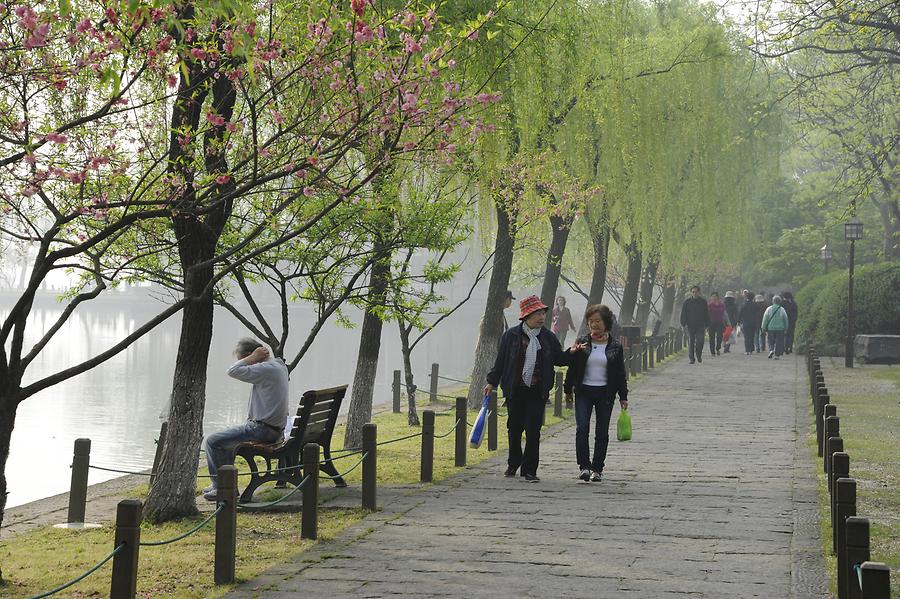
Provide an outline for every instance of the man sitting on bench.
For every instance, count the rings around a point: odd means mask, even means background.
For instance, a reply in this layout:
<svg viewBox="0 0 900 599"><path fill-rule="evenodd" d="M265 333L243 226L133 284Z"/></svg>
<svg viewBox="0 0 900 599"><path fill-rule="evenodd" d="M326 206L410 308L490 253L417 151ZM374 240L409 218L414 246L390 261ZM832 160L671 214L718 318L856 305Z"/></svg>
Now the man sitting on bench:
<svg viewBox="0 0 900 599"><path fill-rule="evenodd" d="M218 467L233 464L235 448L243 441L257 441L265 443L273 443L281 440L288 413L289 384L287 367L282 359L270 359L270 352L253 338L243 338L238 341L233 355L238 360L227 371L228 376L252 384L247 422L210 435L206 438L206 456L212 484L203 491L203 497L211 502L217 500L216 475Z"/></svg>

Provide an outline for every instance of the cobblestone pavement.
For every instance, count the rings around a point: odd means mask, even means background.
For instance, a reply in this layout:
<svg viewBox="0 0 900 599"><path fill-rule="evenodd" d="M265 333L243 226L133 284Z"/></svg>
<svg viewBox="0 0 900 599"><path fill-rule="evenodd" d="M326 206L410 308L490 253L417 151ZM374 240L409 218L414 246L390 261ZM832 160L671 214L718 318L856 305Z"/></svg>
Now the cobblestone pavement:
<svg viewBox="0 0 900 599"><path fill-rule="evenodd" d="M688 365L684 352L632 384L631 409L634 422L634 440L622 443L612 440L602 483L587 483L576 480L573 421L544 431L539 485L504 477L505 456L495 457L444 482L392 497L387 505L341 535L239 587L227 597L438 597L745 598L827 597L827 583L818 535L815 466L806 442L808 410L802 357L767 360L765 354L706 357L702 364Z"/></svg>

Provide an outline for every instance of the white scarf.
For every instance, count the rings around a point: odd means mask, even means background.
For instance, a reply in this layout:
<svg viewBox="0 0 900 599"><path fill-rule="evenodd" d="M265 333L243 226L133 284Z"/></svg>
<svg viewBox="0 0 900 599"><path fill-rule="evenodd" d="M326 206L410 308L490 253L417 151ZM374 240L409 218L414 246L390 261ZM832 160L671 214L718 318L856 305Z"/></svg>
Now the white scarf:
<svg viewBox="0 0 900 599"><path fill-rule="evenodd" d="M523 323L522 329L529 339L529 343L526 349L523 369L522 374L522 379L526 385L530 387L531 385L538 352L541 348L538 338L541 328L532 329Z"/></svg>

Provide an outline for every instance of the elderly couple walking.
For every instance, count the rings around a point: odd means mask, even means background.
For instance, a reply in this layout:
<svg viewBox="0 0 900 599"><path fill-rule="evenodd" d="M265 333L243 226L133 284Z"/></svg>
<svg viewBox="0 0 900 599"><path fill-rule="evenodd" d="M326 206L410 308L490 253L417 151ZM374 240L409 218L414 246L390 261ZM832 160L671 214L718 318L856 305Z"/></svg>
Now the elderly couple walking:
<svg viewBox="0 0 900 599"><path fill-rule="evenodd" d="M507 399L509 448L508 467L504 475L512 477L519 473L527 482L538 482L540 434L545 412L545 402L554 383L554 366L568 366L564 387L568 399L575 395L576 421L576 457L581 480L599 482L602 476L609 440L608 430L616 394L623 410L628 408L627 379L622 345L609 335L613 318L608 306L590 305L584 314L591 334L577 339L573 347L563 350L556 336L543 327L548 307L533 295L520 300L520 323L508 329L501 337L495 362L487 376L486 395L499 386ZM596 415L593 455L589 452L589 434L591 417L595 411ZM524 453L522 447L522 433L525 437Z"/></svg>

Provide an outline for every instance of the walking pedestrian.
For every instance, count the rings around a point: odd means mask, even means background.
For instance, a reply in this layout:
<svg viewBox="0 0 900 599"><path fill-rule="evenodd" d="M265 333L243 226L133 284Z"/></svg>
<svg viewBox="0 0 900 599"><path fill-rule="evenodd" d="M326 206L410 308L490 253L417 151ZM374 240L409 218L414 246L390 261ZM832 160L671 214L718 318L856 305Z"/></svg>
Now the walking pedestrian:
<svg viewBox="0 0 900 599"><path fill-rule="evenodd" d="M538 474L540 435L545 409L545 402L554 383L554 366L567 366L571 363L573 348L563 352L556 336L544 327L548 307L534 294L520 301L520 325L509 328L501 337L495 362L488 374L484 394L489 395L499 384L508 402L508 417L507 424L509 444L508 465L505 475L511 477L519 471L527 482L539 482ZM524 454L522 447L523 431L525 435Z"/></svg>
<svg viewBox="0 0 900 599"><path fill-rule="evenodd" d="M761 314L759 310L759 304L755 301L752 293L748 290L744 290L744 302L740 308L738 315L738 321L741 327L744 337L745 355L752 355L755 349L758 351L758 331Z"/></svg>
<svg viewBox="0 0 900 599"><path fill-rule="evenodd" d="M685 300L682 306L680 320L681 326L688 328L689 342L689 361L691 365L697 362L702 363L702 353L706 328L709 323L709 316L707 300L700 295L700 287L695 285L691 289L691 297Z"/></svg>
<svg viewBox="0 0 900 599"><path fill-rule="evenodd" d="M561 346L565 346L565 340L569 330L576 331L571 313L569 309L566 305L566 298L563 296L557 296L556 303L552 313L552 321L551 330L557 337Z"/></svg>
<svg viewBox="0 0 900 599"><path fill-rule="evenodd" d="M725 305L721 300L718 292L712 292L708 304L708 314L709 322L708 326L710 354L713 356L721 355L721 351L726 318Z"/></svg>
<svg viewBox="0 0 900 599"><path fill-rule="evenodd" d="M734 344L737 331L738 321L738 312L735 295L734 291L727 291L725 295L724 301L726 321L726 325L731 327L731 332L727 339L723 339L724 347L724 353L730 353L730 347Z"/></svg>
<svg viewBox="0 0 900 599"><path fill-rule="evenodd" d="M782 293L782 306L785 310L787 314L789 322L785 337L785 354L793 354L794 339L798 314L798 306L793 297L792 292L786 291Z"/></svg>
<svg viewBox="0 0 900 599"><path fill-rule="evenodd" d="M782 297L775 295L771 306L767 308L762 318L761 329L767 335L769 343L770 351L767 358L780 359L784 348L785 334L788 328L789 320L787 313L782 306Z"/></svg>
<svg viewBox="0 0 900 599"><path fill-rule="evenodd" d="M505 295L502 316L502 324L504 333L509 327L509 325L505 314L505 310L510 307L511 303L515 298L513 295L511 290L507 290Z"/></svg>
<svg viewBox="0 0 900 599"><path fill-rule="evenodd" d="M609 441L609 427L615 399L618 394L621 409L626 410L628 406L627 373L625 367L623 347L620 342L609 334L613 321L613 314L607 306L594 304L588 307L584 316L591 333L575 341L576 352L566 374L564 389L567 403L571 403L573 391L575 398L576 424L575 445L580 480L601 482ZM596 411L593 456L590 455L588 441L591 418Z"/></svg>

